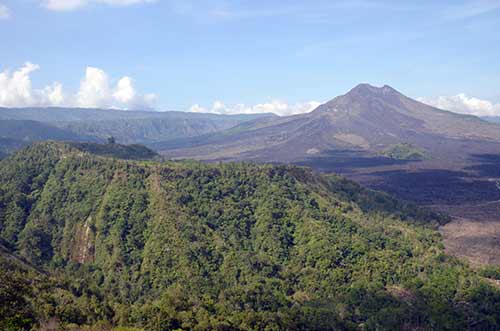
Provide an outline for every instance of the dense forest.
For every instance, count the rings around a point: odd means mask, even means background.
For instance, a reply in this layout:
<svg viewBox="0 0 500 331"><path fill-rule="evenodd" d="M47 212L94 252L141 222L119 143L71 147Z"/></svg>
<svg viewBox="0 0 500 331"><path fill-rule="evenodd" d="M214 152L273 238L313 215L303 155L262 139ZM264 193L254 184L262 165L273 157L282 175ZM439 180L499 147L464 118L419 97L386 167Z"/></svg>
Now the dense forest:
<svg viewBox="0 0 500 331"><path fill-rule="evenodd" d="M241 163L205 164L194 162L159 162L147 160L127 160L89 153L101 149L61 143L38 143L0 161L0 330L26 330L53 327L60 330L366 330L500 330L500 290L494 285L500 271L493 268L479 272L470 269L465 263L446 255L436 226L447 218L396 200L387 195L367 190L340 177L319 175L303 167Z"/></svg>

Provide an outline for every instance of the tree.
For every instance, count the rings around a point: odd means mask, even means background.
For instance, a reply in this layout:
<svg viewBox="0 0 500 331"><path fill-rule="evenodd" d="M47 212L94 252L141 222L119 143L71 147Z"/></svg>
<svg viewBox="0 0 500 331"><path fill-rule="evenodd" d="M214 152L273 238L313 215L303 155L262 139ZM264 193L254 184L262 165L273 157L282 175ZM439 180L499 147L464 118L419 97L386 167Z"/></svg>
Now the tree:
<svg viewBox="0 0 500 331"><path fill-rule="evenodd" d="M0 330L18 331L25 330L30 330L33 324L34 316L31 305L27 302L26 297L32 293L27 282L22 277L22 276L10 271L11 266L7 263L2 262L2 273L0 273Z"/></svg>

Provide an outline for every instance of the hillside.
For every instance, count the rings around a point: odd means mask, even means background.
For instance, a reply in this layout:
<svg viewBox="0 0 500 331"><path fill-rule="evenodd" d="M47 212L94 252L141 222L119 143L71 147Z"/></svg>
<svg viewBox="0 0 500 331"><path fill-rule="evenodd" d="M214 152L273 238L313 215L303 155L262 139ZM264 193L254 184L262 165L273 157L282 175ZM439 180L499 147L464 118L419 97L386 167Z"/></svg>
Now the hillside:
<svg viewBox="0 0 500 331"><path fill-rule="evenodd" d="M158 154L146 147L142 145L137 144L127 145L112 143L103 144L91 143L68 143L68 145L72 147L81 151L90 153L96 155L120 159L129 160L150 160L158 157Z"/></svg>
<svg viewBox="0 0 500 331"><path fill-rule="evenodd" d="M49 107L45 108L41 107L29 108L10 108L0 107L0 120L29 120L47 123L55 123L59 122L63 123L74 122L101 121L124 120L145 119L149 118L164 119L195 119L234 120L239 121L272 116L272 114L234 115L222 115L198 113L191 113L176 111L147 111L91 108L69 108Z"/></svg>
<svg viewBox="0 0 500 331"><path fill-rule="evenodd" d="M398 201L386 195L367 190L354 183L336 176L323 176L301 167L229 163L214 165L186 162L129 161L94 155L67 144L51 142L33 145L0 162L0 237L12 256L18 256L25 265L47 272L48 278L38 279L22 267L1 267L16 273L3 276L0 291L23 309L21 317L12 315L13 306L1 296L0 305L4 323L58 320L64 323L95 325L95 330L105 330L117 325L135 327L141 330L385 330L394 329L479 330L500 328L500 293L461 262L444 254L440 236L435 230L436 224L447 221L440 216ZM12 291L24 278L28 278L27 291Z"/></svg>
<svg viewBox="0 0 500 331"><path fill-rule="evenodd" d="M180 158L245 160L249 159L284 162L319 159L347 151L355 152L359 156L376 157L392 146L400 144L410 144L427 153L430 157L448 163L455 162L464 163L464 153L500 152L500 126L482 120L473 116L462 115L434 108L407 97L389 86L379 88L366 84L360 84L347 93L321 105L311 113L281 118L271 118L255 121L253 126L248 122L224 132L179 142L174 146L155 146L166 156ZM377 160L372 160L375 165Z"/></svg>
<svg viewBox="0 0 500 331"><path fill-rule="evenodd" d="M1 138L0 136L0 159L5 157L14 152L17 150L21 149L27 143L13 139L5 138Z"/></svg>
<svg viewBox="0 0 500 331"><path fill-rule="evenodd" d="M27 143L33 141L56 140L92 140L91 136L87 134L75 135L75 133L65 129L57 128L45 123L31 120L0 120L0 132L2 138L10 138Z"/></svg>
<svg viewBox="0 0 500 331"><path fill-rule="evenodd" d="M498 239L500 204L500 125L487 122L477 117L458 114L435 108L407 97L390 86L376 87L366 84L360 84L344 95L339 96L320 106L310 113L296 116L252 120L222 132L150 145L166 158L181 159L189 158L208 161L230 161L253 160L261 162L290 163L309 166L319 171L339 173L368 187L387 192L399 198L451 214L460 225L457 229L453 226L444 228L447 249L458 256L466 257L475 265L500 264L500 246Z"/></svg>
<svg viewBox="0 0 500 331"><path fill-rule="evenodd" d="M148 111L128 111L104 109L53 108L0 108L0 139L10 139L17 142L17 145L25 145L31 142L50 140L85 142L103 142L112 135L119 143L128 144L150 144L169 141L175 139L194 137L226 130L244 122L258 118L273 117L269 114L249 115L227 115L201 114L170 111L166 112ZM7 146L0 140L0 150L7 150Z"/></svg>

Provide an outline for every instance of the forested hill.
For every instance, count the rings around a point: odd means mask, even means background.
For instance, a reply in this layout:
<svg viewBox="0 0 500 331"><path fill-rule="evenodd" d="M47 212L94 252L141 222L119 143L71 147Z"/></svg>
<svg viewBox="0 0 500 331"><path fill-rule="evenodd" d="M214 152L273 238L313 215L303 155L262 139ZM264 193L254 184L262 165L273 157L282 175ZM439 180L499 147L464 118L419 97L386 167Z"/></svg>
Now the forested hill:
<svg viewBox="0 0 500 331"><path fill-rule="evenodd" d="M114 142L114 138L109 138L112 140L106 144L90 143L80 143L76 142L68 143L73 148L96 155L121 159L128 160L149 160L158 157L158 154L150 149L144 146L139 144L135 144L129 145L118 144Z"/></svg>
<svg viewBox="0 0 500 331"><path fill-rule="evenodd" d="M69 330L76 330L79 325L94 325L93 330L108 330L115 326L128 326L136 330L411 330L494 330L500 328L500 292L460 262L444 254L440 236L432 226L441 220L438 216L399 202L385 195L365 190L353 183L334 176L324 177L300 167L245 164L160 163L151 161L129 161L94 155L64 143L41 143L27 148L0 162L0 237L9 254L2 253L2 273L0 281L0 329L10 325L27 327L51 319L60 321ZM30 267L16 266L17 257Z"/></svg>

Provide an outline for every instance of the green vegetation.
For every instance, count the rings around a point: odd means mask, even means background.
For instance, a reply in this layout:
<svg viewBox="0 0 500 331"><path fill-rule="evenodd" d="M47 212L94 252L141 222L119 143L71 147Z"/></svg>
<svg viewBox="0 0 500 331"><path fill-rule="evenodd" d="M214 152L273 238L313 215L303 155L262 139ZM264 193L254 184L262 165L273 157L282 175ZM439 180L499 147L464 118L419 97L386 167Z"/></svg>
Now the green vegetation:
<svg viewBox="0 0 500 331"><path fill-rule="evenodd" d="M116 158L120 159L133 160L145 160L152 159L158 156L158 154L150 149L144 146L139 144L125 145L115 143L115 139L112 137L110 137L107 144L87 143L70 143L72 147L76 148L82 151L88 152L96 155Z"/></svg>
<svg viewBox="0 0 500 331"><path fill-rule="evenodd" d="M2 268L0 275L0 330L10 331L19 330L30 330L34 323L34 313L33 308L27 298L33 296L28 280L30 278L27 273L22 273L17 270L16 266L0 256L0 260Z"/></svg>
<svg viewBox="0 0 500 331"><path fill-rule="evenodd" d="M481 276L495 280L499 280L500 282L500 266L486 266L481 269L479 273L480 273Z"/></svg>
<svg viewBox="0 0 500 331"><path fill-rule="evenodd" d="M399 160L425 160L430 158L428 153L408 143L402 143L400 144L396 144L391 146L385 150L382 154L387 157Z"/></svg>
<svg viewBox="0 0 500 331"><path fill-rule="evenodd" d="M9 325L10 330L28 330L33 325L59 321L60 329L73 330L87 324L86 330L300 330L394 330L409 329L442 330L494 330L500 328L500 292L461 262L444 254L440 237L433 225L446 220L439 216L362 188L337 176L324 177L300 167L245 164L208 165L192 162L183 163L122 160L93 155L68 144L44 143L29 147L0 163L0 236L4 246L0 292L1 326Z"/></svg>
<svg viewBox="0 0 500 331"><path fill-rule="evenodd" d="M26 145L24 142L15 140L13 139L0 137L0 159L6 158L8 155L12 153ZM2 132L3 134L2 128L0 128L0 132Z"/></svg>

